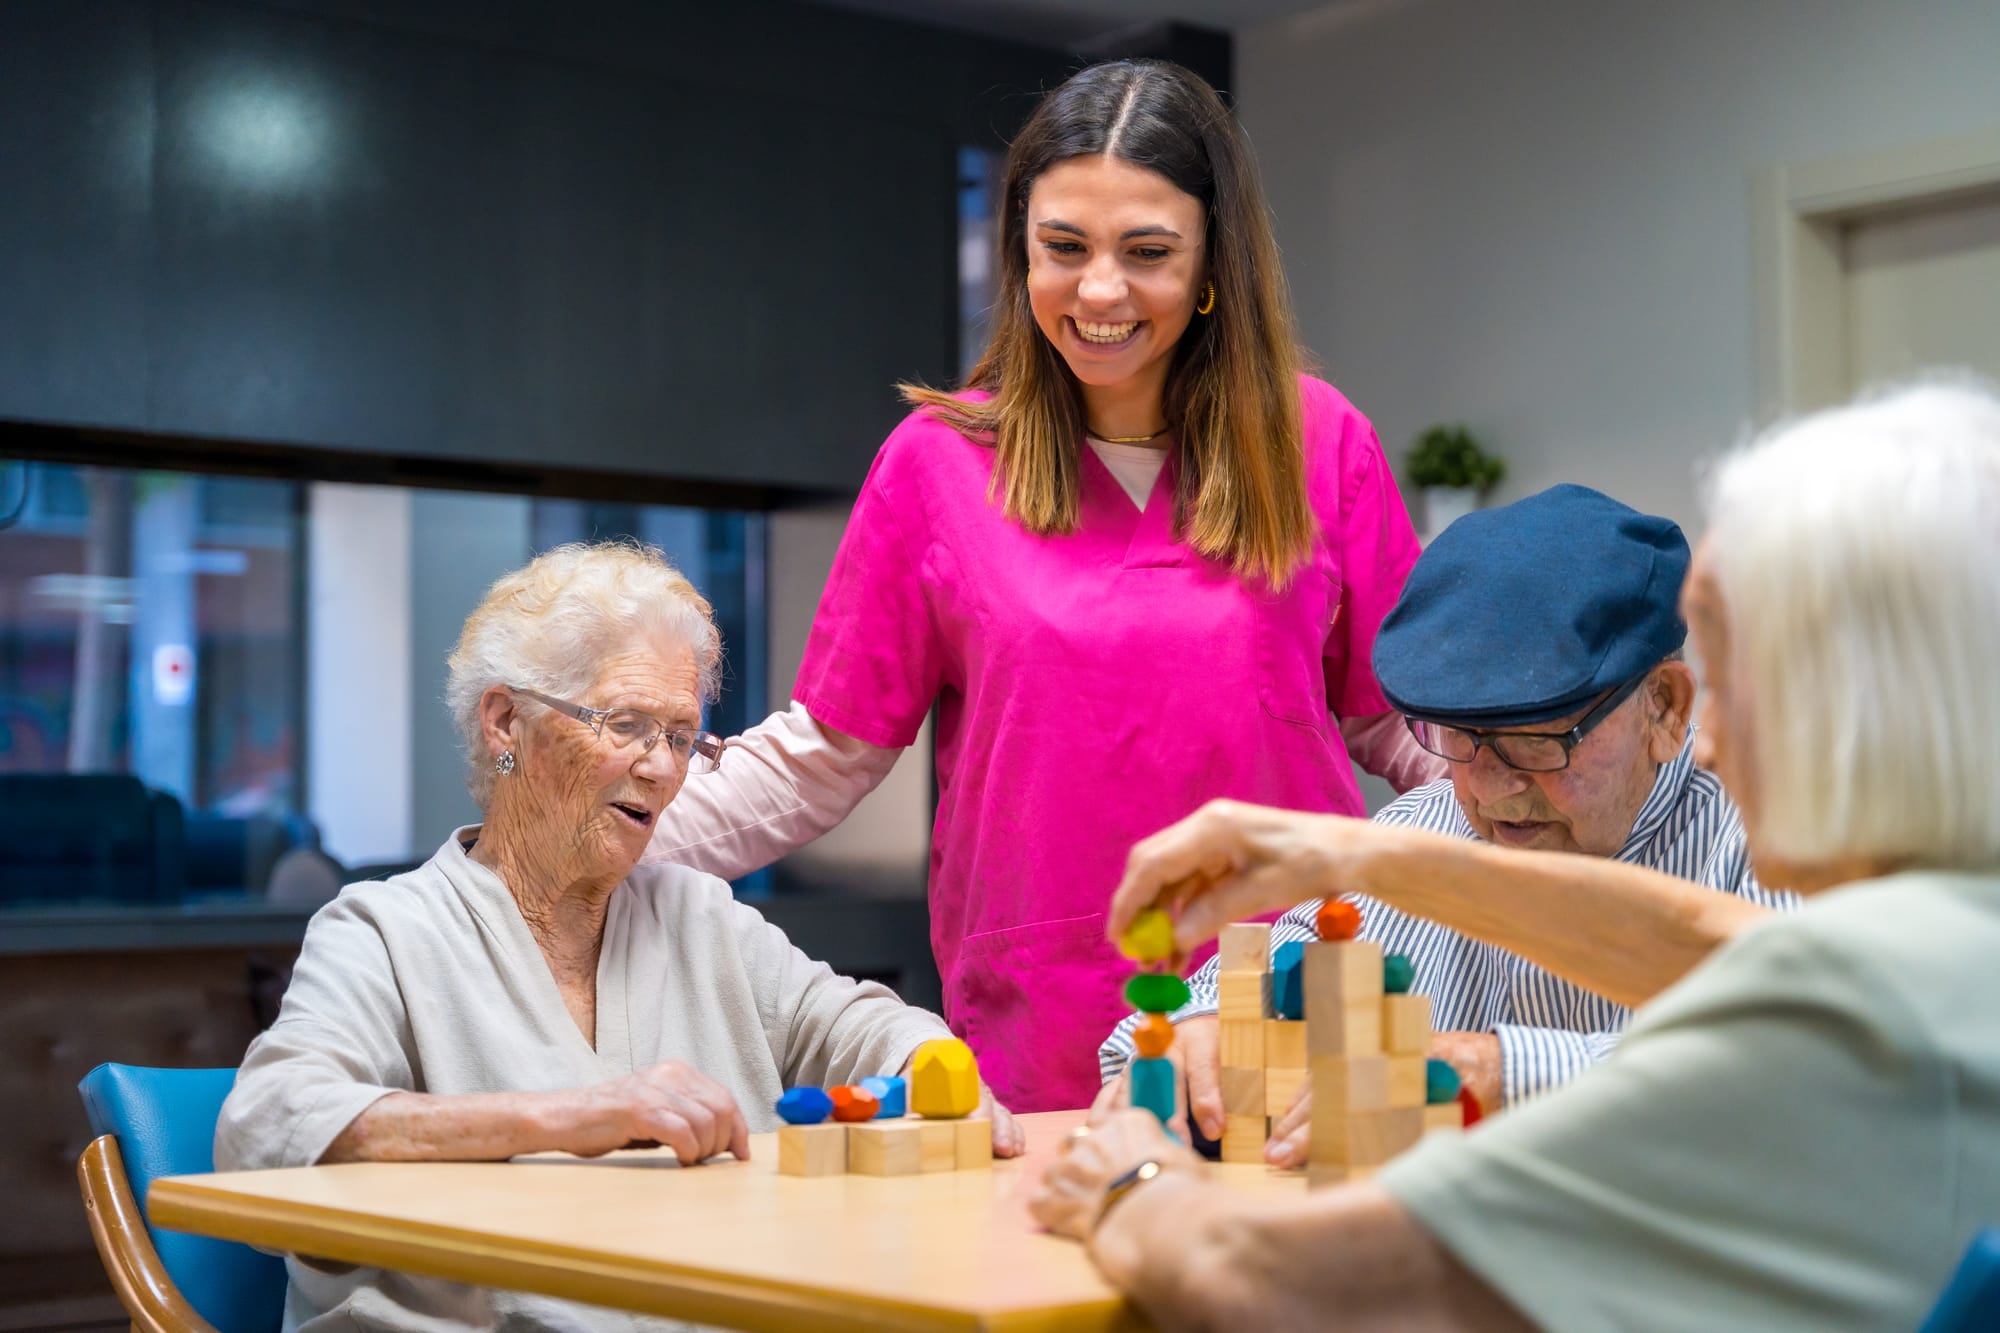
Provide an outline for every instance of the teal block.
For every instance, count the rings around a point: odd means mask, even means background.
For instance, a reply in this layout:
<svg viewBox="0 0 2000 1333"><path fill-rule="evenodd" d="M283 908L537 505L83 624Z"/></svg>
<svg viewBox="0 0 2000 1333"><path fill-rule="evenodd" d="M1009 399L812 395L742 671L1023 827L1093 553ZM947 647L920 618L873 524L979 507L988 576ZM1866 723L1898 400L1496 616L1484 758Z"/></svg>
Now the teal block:
<svg viewBox="0 0 2000 1333"><path fill-rule="evenodd" d="M1272 1002L1275 1015L1280 1018L1295 1021L1302 1020L1304 1016L1303 973L1304 941L1287 941L1274 952L1272 964Z"/></svg>
<svg viewBox="0 0 2000 1333"><path fill-rule="evenodd" d="M1151 1111L1164 1126L1174 1115L1176 1103L1176 1071L1172 1061L1164 1057L1142 1058L1131 1061L1131 1105Z"/></svg>

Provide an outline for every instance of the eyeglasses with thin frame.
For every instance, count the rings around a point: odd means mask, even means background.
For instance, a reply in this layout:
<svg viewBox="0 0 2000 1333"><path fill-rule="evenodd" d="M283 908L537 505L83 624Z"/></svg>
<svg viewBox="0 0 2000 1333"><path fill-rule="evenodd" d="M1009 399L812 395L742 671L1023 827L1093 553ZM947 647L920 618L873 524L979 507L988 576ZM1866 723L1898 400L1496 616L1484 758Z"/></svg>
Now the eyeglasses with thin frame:
<svg viewBox="0 0 2000 1333"><path fill-rule="evenodd" d="M1475 731L1410 717L1404 721L1420 747L1456 765L1473 763L1481 746L1489 747L1502 764L1522 772L1557 772L1569 767L1572 752L1585 736L1629 698L1652 672L1650 668L1610 691L1571 728L1561 733L1522 731Z"/></svg>
<svg viewBox="0 0 2000 1333"><path fill-rule="evenodd" d="M620 752L638 745L641 753L649 753L664 737L675 762L694 774L708 773L717 770L726 741L708 732L686 728L668 728L651 715L635 709L597 709L521 687L508 686L510 692L534 700L588 725L598 737L608 739Z"/></svg>

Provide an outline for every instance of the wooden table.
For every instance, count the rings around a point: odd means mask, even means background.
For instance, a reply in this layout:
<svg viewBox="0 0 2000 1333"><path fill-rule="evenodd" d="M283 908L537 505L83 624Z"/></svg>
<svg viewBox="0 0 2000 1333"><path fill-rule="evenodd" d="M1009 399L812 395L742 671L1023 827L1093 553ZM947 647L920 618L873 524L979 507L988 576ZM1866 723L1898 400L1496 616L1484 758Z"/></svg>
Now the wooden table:
<svg viewBox="0 0 2000 1333"><path fill-rule="evenodd" d="M1046 1160L1083 1112L1027 1115L1028 1156L981 1170L889 1179L849 1176L809 1179L778 1176L775 1134L752 1136L752 1160L681 1169L669 1150L621 1153L593 1161L555 1156L487 1164L355 1164L166 1178L153 1184L147 1211L161 1226L343 1261L753 1330L1105 1330L1143 1327L1143 1319L1100 1279L1080 1246L1039 1232L1026 1210L1026 1197ZM1212 1168L1232 1186L1279 1196L1303 1191L1303 1176L1250 1165Z"/></svg>

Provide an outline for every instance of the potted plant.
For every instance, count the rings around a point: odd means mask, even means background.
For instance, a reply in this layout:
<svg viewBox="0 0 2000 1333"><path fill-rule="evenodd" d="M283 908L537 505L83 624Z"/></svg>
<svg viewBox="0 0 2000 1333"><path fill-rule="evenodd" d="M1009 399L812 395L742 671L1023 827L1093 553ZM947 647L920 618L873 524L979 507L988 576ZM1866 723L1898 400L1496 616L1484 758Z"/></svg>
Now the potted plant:
<svg viewBox="0 0 2000 1333"><path fill-rule="evenodd" d="M1410 480L1423 494L1428 536L1435 536L1451 522L1478 507L1482 495L1504 476L1505 464L1483 450L1464 425L1443 424L1429 428L1419 435L1405 459Z"/></svg>

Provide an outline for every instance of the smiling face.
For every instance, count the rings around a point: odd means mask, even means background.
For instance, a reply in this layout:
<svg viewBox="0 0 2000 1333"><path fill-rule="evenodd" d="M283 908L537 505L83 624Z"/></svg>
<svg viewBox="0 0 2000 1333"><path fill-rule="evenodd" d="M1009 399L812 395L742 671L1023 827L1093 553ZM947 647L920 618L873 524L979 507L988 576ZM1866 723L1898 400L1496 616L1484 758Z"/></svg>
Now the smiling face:
<svg viewBox="0 0 2000 1333"><path fill-rule="evenodd" d="M1205 213L1202 203L1153 171L1111 156L1069 158L1046 171L1034 182L1027 203L1028 291L1035 322L1082 384L1094 427L1119 433L1143 433L1159 425L1158 408L1174 348L1187 329L1206 278ZM1140 426L1112 417L1148 412L1156 419Z"/></svg>
<svg viewBox="0 0 2000 1333"><path fill-rule="evenodd" d="M1481 746L1471 762L1448 766L1457 801L1480 838L1500 846L1613 857L1625 846L1637 815L1651 793L1660 765L1673 760L1684 742L1693 694L1692 673L1683 662L1666 662L1657 667L1644 685L1596 725L1571 752L1567 769L1544 773L1521 772L1502 764L1489 746ZM1562 733L1575 725L1589 709L1588 705L1572 715L1524 730Z"/></svg>
<svg viewBox="0 0 2000 1333"><path fill-rule="evenodd" d="M529 701L516 708L507 730L516 740L517 772L499 782L489 822L505 821L517 830L533 830L531 838L563 863L555 872L563 880L615 883L627 876L646 848L659 814L678 792L686 772L664 740L648 751L636 742L623 749L575 719ZM698 666L691 649L636 641L604 657L594 681L569 697L593 709L633 709L647 714L669 729L700 726Z"/></svg>

